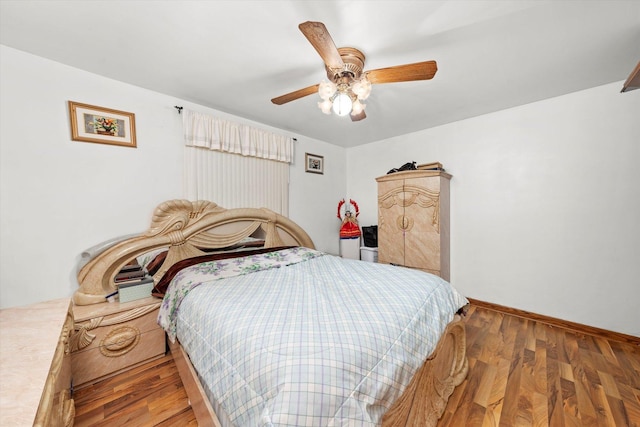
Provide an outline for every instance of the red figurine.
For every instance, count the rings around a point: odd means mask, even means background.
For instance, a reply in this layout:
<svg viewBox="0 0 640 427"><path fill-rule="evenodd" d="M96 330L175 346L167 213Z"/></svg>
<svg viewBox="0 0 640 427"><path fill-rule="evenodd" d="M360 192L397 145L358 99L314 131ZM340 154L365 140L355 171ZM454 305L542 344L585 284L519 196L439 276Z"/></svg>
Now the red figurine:
<svg viewBox="0 0 640 427"><path fill-rule="evenodd" d="M343 198L338 205L337 217L343 221L340 230L339 235L341 239L353 239L361 237L361 232L358 224L357 217L359 214L359 209L357 203L351 199L349 201L350 205L345 206L344 213L344 219L341 214L341 208L345 205L345 201ZM355 210L355 217L350 208L352 205Z"/></svg>

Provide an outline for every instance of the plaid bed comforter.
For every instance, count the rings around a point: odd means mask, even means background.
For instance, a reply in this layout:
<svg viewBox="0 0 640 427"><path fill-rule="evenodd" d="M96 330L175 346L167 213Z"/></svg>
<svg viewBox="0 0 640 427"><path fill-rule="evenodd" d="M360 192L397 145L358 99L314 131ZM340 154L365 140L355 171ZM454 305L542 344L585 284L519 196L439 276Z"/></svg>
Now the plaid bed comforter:
<svg viewBox="0 0 640 427"><path fill-rule="evenodd" d="M188 290L177 305L163 303L160 316L168 324L175 320L177 337L189 355L207 394L223 425L248 426L377 426L386 411L399 396L428 355L434 350L440 336L458 309L468 301L446 282L436 276L405 268L345 259L302 248L280 252L275 258L273 253L253 256L248 260L229 263L236 273L219 273L220 266L200 267L196 276L178 274L170 286ZM255 268L253 272L238 267L238 262L259 263L264 261L268 268Z"/></svg>

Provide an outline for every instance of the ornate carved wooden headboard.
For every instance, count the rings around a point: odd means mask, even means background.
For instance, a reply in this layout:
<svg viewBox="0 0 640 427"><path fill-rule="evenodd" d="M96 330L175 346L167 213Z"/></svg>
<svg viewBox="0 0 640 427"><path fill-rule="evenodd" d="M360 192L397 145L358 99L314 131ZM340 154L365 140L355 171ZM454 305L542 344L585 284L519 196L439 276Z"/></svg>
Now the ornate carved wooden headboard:
<svg viewBox="0 0 640 427"><path fill-rule="evenodd" d="M308 234L299 226L291 220L268 209L245 208L225 209L210 201L169 200L161 204L155 209L149 230L140 235L127 238L108 247L86 263L78 272L79 289L74 293L73 300L75 304L84 305L104 302L106 295L115 291L114 277L125 265L138 256L160 248L168 248L167 256L159 271L154 276L156 283L173 264L184 259L205 254L202 249L217 249L229 247L250 236L258 235L264 238L264 247L272 247L290 245L314 248L314 244Z"/></svg>

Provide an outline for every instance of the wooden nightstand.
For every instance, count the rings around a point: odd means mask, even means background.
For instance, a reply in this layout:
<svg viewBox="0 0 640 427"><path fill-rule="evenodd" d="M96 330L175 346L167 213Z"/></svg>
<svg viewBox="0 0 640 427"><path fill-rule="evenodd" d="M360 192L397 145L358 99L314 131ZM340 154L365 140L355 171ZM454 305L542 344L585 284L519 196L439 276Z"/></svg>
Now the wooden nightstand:
<svg viewBox="0 0 640 427"><path fill-rule="evenodd" d="M70 340L74 388L81 388L95 382L164 355L166 350L165 332L157 324L158 311L162 300L154 297L149 297L125 303L103 303L83 306L73 305L73 311L75 322L75 331Z"/></svg>

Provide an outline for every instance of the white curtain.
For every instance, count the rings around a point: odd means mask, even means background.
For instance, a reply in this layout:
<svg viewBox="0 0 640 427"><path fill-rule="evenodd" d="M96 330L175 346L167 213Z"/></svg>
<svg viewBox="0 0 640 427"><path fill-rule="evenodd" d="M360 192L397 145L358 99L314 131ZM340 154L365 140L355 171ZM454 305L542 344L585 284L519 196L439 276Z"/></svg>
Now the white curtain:
<svg viewBox="0 0 640 427"><path fill-rule="evenodd" d="M183 120L185 145L255 157L283 162L291 163L293 159L293 139L255 128L247 125L236 123L195 112L185 110Z"/></svg>
<svg viewBox="0 0 640 427"><path fill-rule="evenodd" d="M185 196L190 200L210 200L225 208L252 207L265 207L283 215L288 216L289 165L293 157L293 139L258 129L190 111L184 111L183 123L185 142Z"/></svg>

